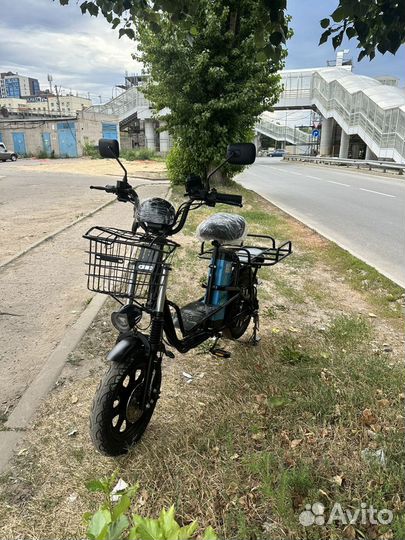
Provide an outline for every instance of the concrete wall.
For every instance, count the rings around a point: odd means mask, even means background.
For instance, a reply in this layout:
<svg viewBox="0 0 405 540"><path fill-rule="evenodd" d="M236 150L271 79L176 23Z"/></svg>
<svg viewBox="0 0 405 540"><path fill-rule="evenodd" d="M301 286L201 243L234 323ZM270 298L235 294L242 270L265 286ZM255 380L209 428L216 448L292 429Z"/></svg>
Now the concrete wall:
<svg viewBox="0 0 405 540"><path fill-rule="evenodd" d="M110 115L88 111L78 112L76 129L78 146L78 154L83 155L83 148L86 143L93 145L97 145L100 138L102 138L102 124L107 123L111 124L116 123L117 127L118 141L120 137L118 117Z"/></svg>
<svg viewBox="0 0 405 540"><path fill-rule="evenodd" d="M51 147L57 156L59 153L59 146L56 122L52 120L52 121L41 122L21 121L18 122L14 121L0 122L0 131L2 135L2 139L9 151L14 150L13 137L13 133L24 133L27 153L32 154L36 154L42 150L43 150L42 133L50 133L51 143Z"/></svg>
<svg viewBox="0 0 405 540"><path fill-rule="evenodd" d="M13 137L13 133L20 132L24 132L26 148L28 154L37 154L43 150L43 146L42 133L50 133L51 143L51 147L57 157L60 153L58 135L58 123L67 121L66 117L65 119L20 120L0 119L0 132L4 143L9 150L14 150ZM116 122L118 128L118 118L103 114L83 111L78 113L77 118L69 118L69 122L74 122L76 132L77 146L77 152L78 156L83 155L83 148L86 143L96 145L102 136L102 126L103 122L110 124Z"/></svg>

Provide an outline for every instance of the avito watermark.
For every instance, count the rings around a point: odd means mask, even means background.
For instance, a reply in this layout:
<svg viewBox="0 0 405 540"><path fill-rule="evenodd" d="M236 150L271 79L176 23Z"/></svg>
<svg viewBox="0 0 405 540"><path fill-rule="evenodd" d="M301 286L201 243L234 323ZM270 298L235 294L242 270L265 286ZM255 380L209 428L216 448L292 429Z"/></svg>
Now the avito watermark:
<svg viewBox="0 0 405 540"><path fill-rule="evenodd" d="M342 525L355 524L361 525L376 524L386 525L392 522L393 518L393 512L388 509L377 509L372 506L365 503L361 503L359 508L351 509L343 508L340 503L335 503L328 513L325 512L325 506L319 502L305 505L305 509L299 514L299 521L304 527L315 525L321 526L334 524L338 523Z"/></svg>

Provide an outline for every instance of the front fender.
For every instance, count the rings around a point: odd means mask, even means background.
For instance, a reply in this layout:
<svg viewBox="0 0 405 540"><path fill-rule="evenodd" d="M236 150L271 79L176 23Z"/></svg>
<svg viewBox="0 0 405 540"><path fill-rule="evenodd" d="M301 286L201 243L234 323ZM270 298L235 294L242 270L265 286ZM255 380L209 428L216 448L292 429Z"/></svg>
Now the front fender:
<svg viewBox="0 0 405 540"><path fill-rule="evenodd" d="M118 363L125 362L128 358L130 353L138 349L147 357L150 351L150 347L149 342L146 336L142 334L138 333L137 334L125 335L125 337L119 338L119 340L107 356L107 361L118 362Z"/></svg>

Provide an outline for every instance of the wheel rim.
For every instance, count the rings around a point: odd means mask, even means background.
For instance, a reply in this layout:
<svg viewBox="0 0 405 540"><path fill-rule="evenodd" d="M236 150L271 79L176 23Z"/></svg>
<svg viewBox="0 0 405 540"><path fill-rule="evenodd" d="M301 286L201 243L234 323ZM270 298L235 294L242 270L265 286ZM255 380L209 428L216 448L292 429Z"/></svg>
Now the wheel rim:
<svg viewBox="0 0 405 540"><path fill-rule="evenodd" d="M148 409L142 410L140 405L143 394L144 383L146 370L146 365L128 369L123 375L116 386L111 397L110 424L110 428L115 438L125 438L129 437L136 431L146 418L148 414ZM152 391L156 383L156 371L152 383Z"/></svg>

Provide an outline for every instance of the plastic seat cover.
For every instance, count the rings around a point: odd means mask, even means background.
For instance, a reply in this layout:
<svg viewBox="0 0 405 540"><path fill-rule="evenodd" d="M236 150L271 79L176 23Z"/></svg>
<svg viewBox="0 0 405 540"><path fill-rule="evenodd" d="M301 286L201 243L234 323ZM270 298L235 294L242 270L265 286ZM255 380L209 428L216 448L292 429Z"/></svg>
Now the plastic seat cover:
<svg viewBox="0 0 405 540"><path fill-rule="evenodd" d="M209 217L198 226L196 233L197 238L202 241L217 241L221 244L239 244L246 238L247 232L247 225L245 219L241 216L237 214L218 213Z"/></svg>

